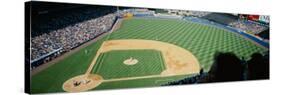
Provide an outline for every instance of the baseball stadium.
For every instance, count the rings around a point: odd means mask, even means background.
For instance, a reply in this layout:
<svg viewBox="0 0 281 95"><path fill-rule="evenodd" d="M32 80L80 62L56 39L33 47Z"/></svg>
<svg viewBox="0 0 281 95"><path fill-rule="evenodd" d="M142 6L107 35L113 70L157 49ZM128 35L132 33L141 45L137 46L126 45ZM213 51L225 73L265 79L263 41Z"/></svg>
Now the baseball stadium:
<svg viewBox="0 0 281 95"><path fill-rule="evenodd" d="M32 8L31 29L30 65L31 75L30 93L37 93L66 92L78 92L111 89L149 87L190 84L231 81L237 81L261 79L269 79L269 19L263 19L269 16L242 14L221 13L177 10L110 6L42 2L31 1Z"/></svg>

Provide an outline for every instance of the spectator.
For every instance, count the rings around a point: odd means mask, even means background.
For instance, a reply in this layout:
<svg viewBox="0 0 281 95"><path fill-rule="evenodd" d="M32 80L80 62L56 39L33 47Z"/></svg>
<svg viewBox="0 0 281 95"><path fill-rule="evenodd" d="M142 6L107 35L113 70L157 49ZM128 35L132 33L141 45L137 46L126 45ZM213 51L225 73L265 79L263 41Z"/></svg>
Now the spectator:
<svg viewBox="0 0 281 95"><path fill-rule="evenodd" d="M229 26L240 29L247 32L248 33L253 34L257 34L267 29L267 27L253 22L244 20L238 20L238 21L230 23Z"/></svg>
<svg viewBox="0 0 281 95"><path fill-rule="evenodd" d="M243 70L244 70L240 60L235 54L231 53L218 53L215 57L215 62L211 68L211 70L209 72L210 80L208 81L213 82L231 81L236 81L244 79L243 78Z"/></svg>
<svg viewBox="0 0 281 95"><path fill-rule="evenodd" d="M66 27L62 29L56 30L47 34L44 34L40 36L35 37L31 39L32 45L31 52L32 50L31 56L32 54L31 59L35 59L40 57L41 56L49 53L61 47L63 47L64 50L67 51L89 40L94 38L99 35L110 30L112 25L113 25L115 19L115 15L113 14L108 14L108 15L95 19L90 20L75 24L76 25Z"/></svg>
<svg viewBox="0 0 281 95"><path fill-rule="evenodd" d="M109 31L112 27L116 18L116 14L115 13L111 13L100 17L94 18L81 22L71 25L65 27L60 29L54 30L50 32L45 33L41 35L37 36L31 38L31 60L37 59L45 55L47 55L58 49L62 48L62 50L58 51L59 53L58 54L54 53L54 56L53 56L49 58L53 58L59 55L63 52L68 51L92 39L93 39L102 34ZM82 19L86 18L80 15L82 13L78 13L78 15L73 15L71 15L75 17L65 17L68 18L72 18ZM62 20L58 20L57 23L53 23L59 25L60 25L65 22L59 22ZM41 26L44 27L53 27L51 26Z"/></svg>
<svg viewBox="0 0 281 95"><path fill-rule="evenodd" d="M253 53L255 54L252 54L251 58L248 62L248 72L249 72L248 76L250 80L257 79L268 79L269 77L269 60L268 60L265 58L264 58L262 54L258 53Z"/></svg>

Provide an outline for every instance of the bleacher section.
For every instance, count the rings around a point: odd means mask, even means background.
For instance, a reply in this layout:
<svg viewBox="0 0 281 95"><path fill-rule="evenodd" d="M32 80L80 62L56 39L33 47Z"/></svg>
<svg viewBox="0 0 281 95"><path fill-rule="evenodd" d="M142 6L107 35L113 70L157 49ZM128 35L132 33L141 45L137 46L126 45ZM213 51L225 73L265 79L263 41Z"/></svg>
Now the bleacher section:
<svg viewBox="0 0 281 95"><path fill-rule="evenodd" d="M220 13L211 13L209 14L204 16L201 18L207 19L211 21L213 21L221 24L228 25L229 23L237 21L238 17L228 14Z"/></svg>
<svg viewBox="0 0 281 95"><path fill-rule="evenodd" d="M117 20L116 15L116 7L99 6L81 5L71 4L63 6L58 3L49 3L37 4L43 2L31 2L36 6L33 6L34 11L32 21L33 26L31 32L32 37L31 40L31 49L30 47L31 55L31 67L34 68L42 64L46 63L67 52L89 41L94 39L103 34L111 30L116 20ZM35 9L40 6L41 9Z"/></svg>
<svg viewBox="0 0 281 95"><path fill-rule="evenodd" d="M64 4L59 3L45 2L37 2L35 1L31 3L32 5L32 20L31 31L32 29L31 36L33 37L59 29L87 20L99 17L116 11L116 7L102 6L95 6L79 4L68 4L62 3Z"/></svg>
<svg viewBox="0 0 281 95"><path fill-rule="evenodd" d="M216 22L210 21L206 19L194 17L184 17L185 20L187 20L198 23L208 25L213 25L211 26L222 28L230 31L233 32L237 33L241 35L254 41L262 46L267 47L265 48L269 48L269 44L268 41L258 38L253 35L247 33L240 29L233 27L232 27L228 25L221 24Z"/></svg>

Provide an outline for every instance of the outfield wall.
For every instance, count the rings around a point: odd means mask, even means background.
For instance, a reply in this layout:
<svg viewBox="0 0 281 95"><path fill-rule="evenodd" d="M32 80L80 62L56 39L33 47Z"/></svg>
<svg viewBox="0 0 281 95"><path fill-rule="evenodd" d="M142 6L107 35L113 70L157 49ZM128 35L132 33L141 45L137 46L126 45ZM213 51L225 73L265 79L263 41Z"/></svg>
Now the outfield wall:
<svg viewBox="0 0 281 95"><path fill-rule="evenodd" d="M240 57L249 57L252 52L263 51L265 50L259 47L254 44L235 34L222 29L198 24L186 21L176 20L169 20L143 19L141 20L132 18L123 21L122 27L115 32L106 32L111 34L109 40L124 39L138 39L157 40L165 42L174 44L190 51L197 57L200 62L200 67L205 69L203 71L208 71L213 62L213 55L217 50L224 51L235 52ZM100 46L108 35L105 36L101 35L105 38L93 43L84 48L76 48L77 52L70 56L60 61L43 71L39 73L32 77L32 88L33 93L54 92L63 91L62 84L68 79L78 75L84 74ZM175 81L182 78L188 77L186 74L178 78L174 77L166 78L161 77L129 80L105 82L96 88L91 90L106 89L133 87L158 86L165 84L170 81ZM163 80L166 82L159 83L155 81L161 81ZM85 50L89 50L89 53L85 54ZM156 35L159 38L155 38ZM84 43L83 46L87 46ZM42 83L46 83L43 86ZM64 73L57 73L62 72Z"/></svg>
<svg viewBox="0 0 281 95"><path fill-rule="evenodd" d="M243 36L244 37L249 39L264 47L268 49L269 47L269 43L265 41L260 38L258 38L245 32L242 30L228 26L223 25L215 22L210 21L205 19L193 17L184 17L185 20L191 21L197 23L203 24L205 25L209 25L224 29L229 30L229 31L237 33Z"/></svg>

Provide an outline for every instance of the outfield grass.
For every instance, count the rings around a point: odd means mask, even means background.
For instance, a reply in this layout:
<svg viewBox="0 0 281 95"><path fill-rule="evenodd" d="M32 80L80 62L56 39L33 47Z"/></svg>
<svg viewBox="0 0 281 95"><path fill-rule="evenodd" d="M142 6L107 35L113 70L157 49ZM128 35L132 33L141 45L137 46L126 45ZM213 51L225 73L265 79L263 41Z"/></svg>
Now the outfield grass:
<svg viewBox="0 0 281 95"><path fill-rule="evenodd" d="M96 63L92 71L92 73L100 75L105 79L111 79L129 77L145 76L152 75L159 75L164 69L165 71L165 64L162 59L162 55L160 51L152 50L112 50L114 51L109 51L101 54L98 58ZM138 60L138 63L134 65L126 65L122 62L125 60L130 58L131 57Z"/></svg>
<svg viewBox="0 0 281 95"><path fill-rule="evenodd" d="M246 39L235 33L222 29L211 26L202 25L188 21L169 19L142 18L134 18L132 19L124 20L123 23L119 29L110 35L87 47L57 63L45 70L32 77L31 91L32 93L55 92L62 91L62 84L68 79L81 74L84 74L88 68L97 51L101 44L104 40L125 39L138 39L157 40L177 45L186 49L193 53L200 63L200 66L206 71L208 71L213 63L214 55L217 52L234 52L237 56L242 57L249 59L251 54L255 52L259 52L261 53L267 50L258 46L252 42ZM167 82L156 84L150 83L157 80L166 79L164 78L151 78L153 79L118 81L120 82L103 83L95 89L106 89L124 87L156 86L167 83ZM176 80L180 78L174 77L168 77L172 80ZM90 50L88 54L83 53L85 49Z"/></svg>
<svg viewBox="0 0 281 95"><path fill-rule="evenodd" d="M205 71L209 71L211 66L214 61L214 54L217 52L231 52L235 53L239 57L244 57L249 60L251 54L257 52L264 53L267 49L261 47L248 40L240 35L217 27L204 25L188 21L169 19L142 18L134 18L136 19L131 19L123 21L123 24L120 29L115 32L110 36L109 40L120 39L141 39L154 40L156 39L160 41L171 43L184 48L188 50L194 54L200 63L200 65Z"/></svg>

